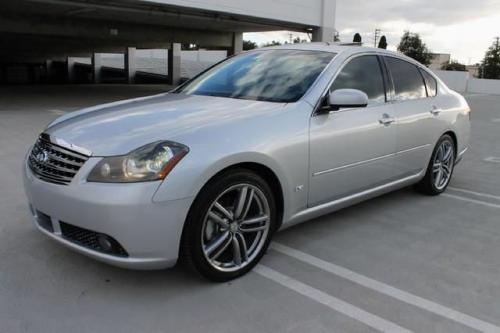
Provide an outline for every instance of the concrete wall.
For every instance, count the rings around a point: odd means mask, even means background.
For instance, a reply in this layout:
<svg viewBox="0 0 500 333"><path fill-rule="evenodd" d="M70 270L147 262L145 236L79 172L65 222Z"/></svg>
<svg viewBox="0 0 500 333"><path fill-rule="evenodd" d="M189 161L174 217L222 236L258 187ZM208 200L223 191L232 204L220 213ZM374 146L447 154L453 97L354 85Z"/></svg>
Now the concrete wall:
<svg viewBox="0 0 500 333"><path fill-rule="evenodd" d="M438 70L434 70L434 73L450 88L458 92L463 93L468 93L491 94L500 95L500 80L477 79L472 77L468 72L446 71Z"/></svg>
<svg viewBox="0 0 500 333"><path fill-rule="evenodd" d="M468 83L468 92L472 93L476 93L495 94L500 95L500 80L496 80L482 79L471 78Z"/></svg>
<svg viewBox="0 0 500 333"><path fill-rule="evenodd" d="M202 50L198 51L181 51L181 78L191 78L207 68L227 57L227 51L213 50ZM168 55L167 50L156 49L150 50L137 50L136 55L136 70L144 72L163 75L167 75L167 69ZM102 62L102 66L120 69L124 68L124 54L101 54ZM75 62L90 65L92 60L89 58L74 58Z"/></svg>
<svg viewBox="0 0 500 333"><path fill-rule="evenodd" d="M468 72L449 71L436 70L432 71L450 88L456 91L461 92L466 92L467 88L467 84L470 76Z"/></svg>
<svg viewBox="0 0 500 333"><path fill-rule="evenodd" d="M323 2L328 6L335 4L336 0L278 0L274 1L264 0L255 0L251 1L243 0L150 0L146 1L142 0L137 0L140 2L153 2L168 5L173 5L215 11L238 14L248 16L298 23L315 26L323 26Z"/></svg>

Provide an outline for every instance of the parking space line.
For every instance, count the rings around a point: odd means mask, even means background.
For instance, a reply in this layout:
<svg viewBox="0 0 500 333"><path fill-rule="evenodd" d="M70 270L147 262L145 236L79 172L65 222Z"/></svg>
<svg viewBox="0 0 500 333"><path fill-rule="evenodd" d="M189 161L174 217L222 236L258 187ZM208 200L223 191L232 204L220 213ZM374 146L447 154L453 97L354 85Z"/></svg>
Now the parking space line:
<svg viewBox="0 0 500 333"><path fill-rule="evenodd" d="M500 209L500 204L495 204L483 201L472 199L456 195L448 194L449 193L440 194L442 195L442 196L468 202L485 206L493 208Z"/></svg>
<svg viewBox="0 0 500 333"><path fill-rule="evenodd" d="M278 243L272 243L271 248L281 253L305 263L360 285L364 287L386 295L408 304L438 315L482 332L495 333L500 333L500 327L439 304L415 295L384 283L362 275L350 270L323 260L308 254Z"/></svg>
<svg viewBox="0 0 500 333"><path fill-rule="evenodd" d="M492 156L493 157L489 157L485 159L484 160L484 161L492 163L500 163L500 157L496 157Z"/></svg>
<svg viewBox="0 0 500 333"><path fill-rule="evenodd" d="M264 265L260 264L253 270L257 273L283 286L311 299L353 319L381 332L406 333L411 333L411 331L400 326L394 323L377 316L343 301L315 288L303 283L288 276L280 273Z"/></svg>
<svg viewBox="0 0 500 333"><path fill-rule="evenodd" d="M464 189L452 187L450 185L449 189L455 191L470 194L481 197L483 197L498 200L500 201L500 196L491 195L491 194L482 193Z"/></svg>

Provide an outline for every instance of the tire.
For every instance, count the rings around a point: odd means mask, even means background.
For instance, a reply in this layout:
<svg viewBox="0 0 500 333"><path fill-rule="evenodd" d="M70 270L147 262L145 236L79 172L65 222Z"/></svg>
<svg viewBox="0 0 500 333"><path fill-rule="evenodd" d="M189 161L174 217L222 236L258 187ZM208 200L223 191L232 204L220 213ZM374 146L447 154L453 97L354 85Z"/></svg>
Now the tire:
<svg viewBox="0 0 500 333"><path fill-rule="evenodd" d="M436 145L426 171L425 177L416 185L416 189L423 194L434 196L439 195L447 189L452 177L454 169L456 156L456 150L455 143L452 137L446 134L442 136Z"/></svg>
<svg viewBox="0 0 500 333"><path fill-rule="evenodd" d="M265 253L268 247L277 222L277 213L275 201L272 190L262 177L249 170L243 169L234 169L217 176L203 187L189 211L181 243L181 260L204 277L215 282L225 282L241 276L250 271L260 260Z"/></svg>

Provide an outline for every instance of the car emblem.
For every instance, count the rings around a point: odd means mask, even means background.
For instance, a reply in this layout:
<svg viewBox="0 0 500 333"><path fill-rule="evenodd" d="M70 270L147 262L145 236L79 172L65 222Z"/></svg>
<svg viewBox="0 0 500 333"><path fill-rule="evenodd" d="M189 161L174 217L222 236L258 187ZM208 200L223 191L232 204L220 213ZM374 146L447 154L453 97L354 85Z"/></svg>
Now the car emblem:
<svg viewBox="0 0 500 333"><path fill-rule="evenodd" d="M38 152L37 153L35 157L38 162L42 163L46 163L48 161L49 157L47 152L42 150Z"/></svg>

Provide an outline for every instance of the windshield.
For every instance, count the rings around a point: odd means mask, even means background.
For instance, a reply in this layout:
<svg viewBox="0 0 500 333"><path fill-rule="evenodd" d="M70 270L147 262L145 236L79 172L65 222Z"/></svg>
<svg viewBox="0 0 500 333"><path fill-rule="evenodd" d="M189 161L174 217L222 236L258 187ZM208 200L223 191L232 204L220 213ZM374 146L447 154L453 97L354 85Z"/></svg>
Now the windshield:
<svg viewBox="0 0 500 333"><path fill-rule="evenodd" d="M247 53L228 59L189 82L175 92L180 93L224 97L286 103L295 102L303 96L323 70L336 54L330 52L295 50L263 50Z"/></svg>

